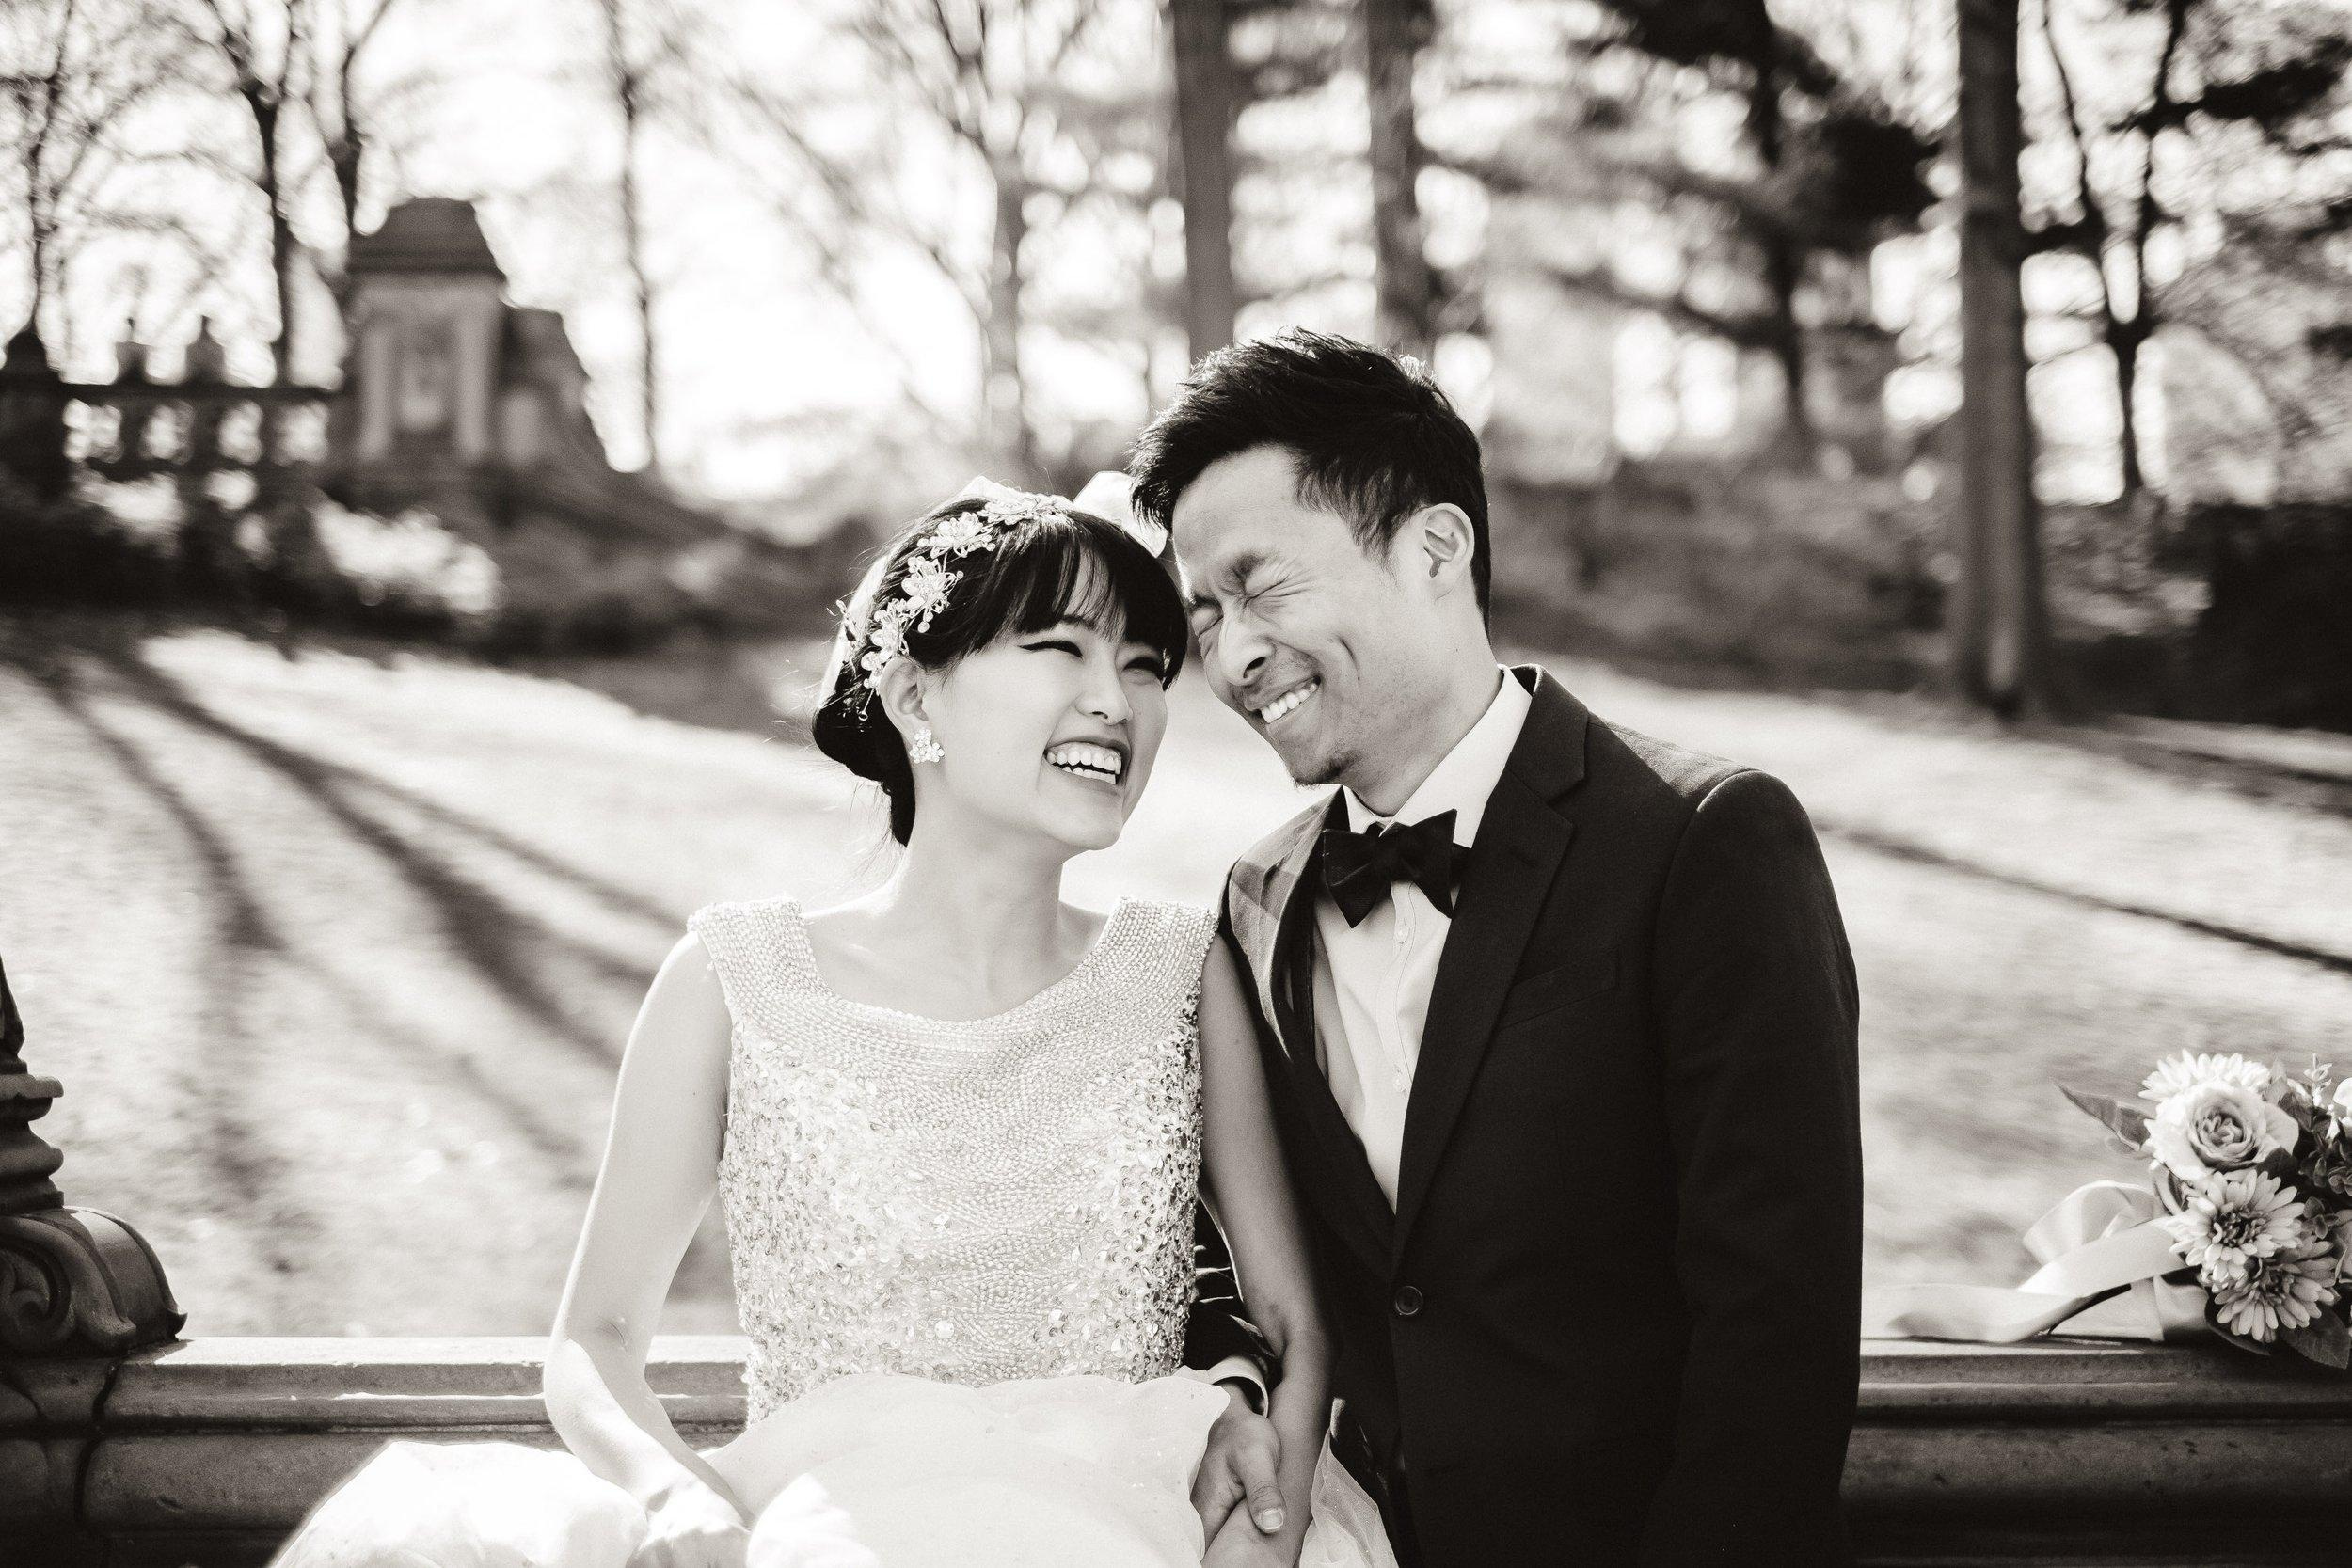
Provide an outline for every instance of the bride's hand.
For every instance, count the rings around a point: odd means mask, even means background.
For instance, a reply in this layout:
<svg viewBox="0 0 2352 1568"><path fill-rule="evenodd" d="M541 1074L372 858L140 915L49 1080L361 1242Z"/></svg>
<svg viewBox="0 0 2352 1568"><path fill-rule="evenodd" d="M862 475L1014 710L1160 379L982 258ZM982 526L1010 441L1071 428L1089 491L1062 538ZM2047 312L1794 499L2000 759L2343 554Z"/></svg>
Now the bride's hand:
<svg viewBox="0 0 2352 1568"><path fill-rule="evenodd" d="M647 1501L648 1529L643 1542L628 1560L628 1568L743 1568L750 1532L736 1505L699 1478L687 1476L662 1489Z"/></svg>

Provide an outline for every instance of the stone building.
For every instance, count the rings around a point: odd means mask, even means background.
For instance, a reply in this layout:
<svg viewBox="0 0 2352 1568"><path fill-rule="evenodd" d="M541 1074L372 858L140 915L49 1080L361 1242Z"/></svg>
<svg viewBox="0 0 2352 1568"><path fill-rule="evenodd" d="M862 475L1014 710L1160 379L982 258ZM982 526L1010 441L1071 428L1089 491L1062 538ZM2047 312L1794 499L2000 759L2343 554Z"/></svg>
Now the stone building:
<svg viewBox="0 0 2352 1568"><path fill-rule="evenodd" d="M676 562L696 548L728 546L735 531L670 496L653 476L615 471L586 408L588 379L557 312L512 304L505 277L469 201L425 197L395 206L376 231L355 240L349 262L344 386L332 412L326 487L349 503L387 515L420 506L479 544L499 565L508 613L566 619L590 601L637 605L678 592Z"/></svg>

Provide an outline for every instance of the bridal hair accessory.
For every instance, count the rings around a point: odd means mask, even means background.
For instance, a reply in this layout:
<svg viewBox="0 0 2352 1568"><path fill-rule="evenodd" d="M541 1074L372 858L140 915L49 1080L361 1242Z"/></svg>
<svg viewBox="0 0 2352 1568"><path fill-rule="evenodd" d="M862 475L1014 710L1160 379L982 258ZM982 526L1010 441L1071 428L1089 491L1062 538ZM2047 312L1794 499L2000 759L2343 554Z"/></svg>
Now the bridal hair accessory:
<svg viewBox="0 0 2352 1568"><path fill-rule="evenodd" d="M2149 1074L2140 1096L2152 1109L2069 1088L2067 1098L2106 1125L2122 1149L2147 1156L2154 1165L2149 1184L2097 1181L2075 1191L2025 1234L2026 1245L2042 1267L2016 1290L1940 1284L1865 1291L1864 1336L2016 1342L2064 1325L2066 1333L2156 1339L2214 1336L2264 1354L2275 1343L2339 1370L2352 1364L2352 1332L2344 1297L2352 1290L2352 1080L2335 1082L2333 1067L2319 1061L2296 1075L2237 1055L2183 1053Z"/></svg>
<svg viewBox="0 0 2352 1568"><path fill-rule="evenodd" d="M1018 491L976 476L952 500L980 499L983 503L977 511L958 513L939 521L912 547L898 592L880 604L860 604L861 594L843 605L844 629L860 673L857 683L877 691L879 679L889 664L906 653L908 629L927 630L962 576L945 562L995 546L1009 530L1023 523L1070 512L1072 504L1058 497Z"/></svg>
<svg viewBox="0 0 2352 1568"><path fill-rule="evenodd" d="M917 726L908 745L908 756L912 763L936 763L944 759L945 752L930 728L926 724Z"/></svg>
<svg viewBox="0 0 2352 1568"><path fill-rule="evenodd" d="M1127 476L1114 470L1095 473L1074 500L1010 488L982 477L974 477L950 501L981 500L981 507L941 519L913 546L897 593L880 604L872 603L880 574L841 605L846 662L852 658L859 674L854 684L878 692L881 673L907 650L908 630L927 631L962 575L946 562L995 546L1009 530L1028 522L1082 510L1116 523L1156 559L1168 546L1168 531L1133 514Z"/></svg>

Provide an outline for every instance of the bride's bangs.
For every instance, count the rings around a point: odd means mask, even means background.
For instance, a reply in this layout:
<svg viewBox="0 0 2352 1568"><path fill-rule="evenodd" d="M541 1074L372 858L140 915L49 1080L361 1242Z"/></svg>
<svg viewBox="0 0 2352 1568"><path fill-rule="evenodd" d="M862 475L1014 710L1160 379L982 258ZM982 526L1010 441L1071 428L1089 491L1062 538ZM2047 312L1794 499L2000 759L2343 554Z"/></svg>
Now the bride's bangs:
<svg viewBox="0 0 2352 1568"><path fill-rule="evenodd" d="M993 553L970 600L974 613L990 627L984 640L1041 632L1068 622L1087 626L1106 638L1116 636L1150 646L1161 655L1168 683L1176 677L1189 643L1188 629L1176 586L1166 569L1116 524L1089 514L1073 514L1030 524Z"/></svg>

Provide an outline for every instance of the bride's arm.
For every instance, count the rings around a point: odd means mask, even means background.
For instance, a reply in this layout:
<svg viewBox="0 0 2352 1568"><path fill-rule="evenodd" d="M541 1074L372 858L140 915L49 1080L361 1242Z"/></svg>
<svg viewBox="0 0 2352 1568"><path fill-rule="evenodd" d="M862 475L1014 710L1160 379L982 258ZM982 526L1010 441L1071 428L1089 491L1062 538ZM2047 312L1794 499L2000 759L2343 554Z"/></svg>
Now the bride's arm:
<svg viewBox="0 0 2352 1568"><path fill-rule="evenodd" d="M733 1502L723 1481L675 1431L644 1375L655 1324L678 1265L713 1193L725 1108L730 1019L700 941L690 934L667 957L643 1003L624 1053L605 1151L551 1335L542 1390L550 1420L565 1445L589 1469L651 1506L692 1478Z"/></svg>
<svg viewBox="0 0 2352 1568"><path fill-rule="evenodd" d="M1205 1114L1205 1180L1208 1197L1231 1243L1239 1284L1250 1316L1279 1358L1280 1378L1267 1410L1279 1440L1279 1481L1284 1501L1282 1526L1267 1544L1295 1560L1308 1521L1310 1493L1328 1416L1328 1346L1313 1289L1306 1244L1279 1144L1259 1050L1239 974L1224 941L1212 942L1203 973L1200 1010Z"/></svg>

